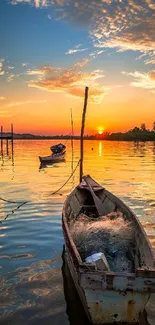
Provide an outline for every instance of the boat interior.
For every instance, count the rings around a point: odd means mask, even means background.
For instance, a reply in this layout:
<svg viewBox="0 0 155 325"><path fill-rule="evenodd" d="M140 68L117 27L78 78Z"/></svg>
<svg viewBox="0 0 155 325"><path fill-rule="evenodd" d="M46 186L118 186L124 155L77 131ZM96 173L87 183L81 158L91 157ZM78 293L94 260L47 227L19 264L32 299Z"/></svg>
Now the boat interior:
<svg viewBox="0 0 155 325"><path fill-rule="evenodd" d="M122 272L125 271L129 273L135 273L137 268L149 269L154 268L155 262L152 249L144 230L135 214L118 198L95 182L90 177L89 181L92 191L90 189L84 181L78 186L75 189L72 193L71 197L68 197L67 210L67 222L73 240L83 262L89 253L97 252L97 250L101 251L102 247L107 259L105 243L107 239L107 231L108 233L108 245L111 245L111 251L108 255L111 257L111 264L116 264L117 260L121 264L123 253L125 262L125 255L130 262L130 267L125 267L121 269L116 269L112 268L112 271L118 271ZM122 218L122 222L128 224L132 233L130 240L129 246L126 250L126 246L127 241L122 242L122 247L121 244L123 227L118 228L118 232L114 231L114 227L117 227L118 220L120 223L120 218ZM104 230L104 226L108 219L111 223L108 224L108 229ZM118 259L111 252L116 251L119 246L119 254L116 254ZM98 204L99 200L101 204L102 213L98 211ZM83 251L83 246L88 247L86 254ZM125 237L128 232L126 227L126 234L124 231ZM80 229L80 222L84 222L83 223ZM104 231L101 233L102 226ZM102 240L103 246L100 245ZM92 242L94 247L92 250ZM84 241L83 245L80 244ZM102 221L102 223L98 222Z"/></svg>

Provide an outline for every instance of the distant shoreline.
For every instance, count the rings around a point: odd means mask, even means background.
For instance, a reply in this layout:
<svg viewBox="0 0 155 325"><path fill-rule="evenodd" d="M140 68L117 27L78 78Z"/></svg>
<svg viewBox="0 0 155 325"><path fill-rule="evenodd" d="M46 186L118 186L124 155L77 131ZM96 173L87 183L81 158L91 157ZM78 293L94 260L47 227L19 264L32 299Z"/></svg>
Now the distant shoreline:
<svg viewBox="0 0 155 325"><path fill-rule="evenodd" d="M83 136L85 140L94 140L123 141L136 141L136 142L140 141L144 142L149 141L155 141L155 127L153 130L149 130L145 128L144 129L135 127L135 128L124 133L121 132L113 133L104 132L103 134L87 135ZM13 139L16 140L67 140L71 139L80 140L80 135L75 136L74 134L73 138L71 135L52 135L50 136L36 135L28 133L24 133L18 134L19 133L14 133L13 135ZM4 133L3 131L2 137L0 134L0 139L7 138L9 139L12 134L10 132Z"/></svg>
<svg viewBox="0 0 155 325"><path fill-rule="evenodd" d="M110 138L106 137L92 137L86 136L85 135L84 140L102 141L112 141L129 142L155 142L155 137L150 139L150 138L143 139L139 138L120 138L114 137ZM80 140L80 136L72 137L74 138L69 137L65 136L67 137L61 136L63 137L46 137L42 136L26 137L23 136L19 137L14 136L13 139L16 140L69 140L73 139L76 140ZM6 139L7 138L3 139L6 140ZM1 141L1 137L0 139Z"/></svg>
<svg viewBox="0 0 155 325"><path fill-rule="evenodd" d="M116 139L114 138L112 139L108 138L110 139L104 138L94 138L84 137L84 140L102 141L112 141L129 142L155 142L155 139ZM63 138L65 137L54 137L56 138L50 137L46 138L46 137L27 138L23 137L19 138L14 137L14 140L71 140L71 138L67 137ZM74 137L73 140L80 140L80 137Z"/></svg>

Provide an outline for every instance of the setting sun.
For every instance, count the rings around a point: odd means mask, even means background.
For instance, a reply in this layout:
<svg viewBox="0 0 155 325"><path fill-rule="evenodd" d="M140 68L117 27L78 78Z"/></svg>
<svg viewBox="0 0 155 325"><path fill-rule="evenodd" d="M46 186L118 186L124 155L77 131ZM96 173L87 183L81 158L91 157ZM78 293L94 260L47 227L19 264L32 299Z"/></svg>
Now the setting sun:
<svg viewBox="0 0 155 325"><path fill-rule="evenodd" d="M97 126L98 134L103 134L104 130L104 127L100 126L98 128Z"/></svg>

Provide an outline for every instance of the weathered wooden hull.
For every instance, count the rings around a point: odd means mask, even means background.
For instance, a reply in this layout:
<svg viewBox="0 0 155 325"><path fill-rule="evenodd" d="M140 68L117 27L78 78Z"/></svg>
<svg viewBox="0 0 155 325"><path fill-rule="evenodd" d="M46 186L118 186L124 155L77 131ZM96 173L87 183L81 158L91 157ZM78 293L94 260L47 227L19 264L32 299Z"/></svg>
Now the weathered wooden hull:
<svg viewBox="0 0 155 325"><path fill-rule="evenodd" d="M65 256L75 285L89 319L94 324L133 323L138 323L140 316L143 312L146 304L152 292L155 292L155 262L153 252L145 234L138 221L130 209L118 199L107 191L107 193L113 201L118 200L117 204L122 204L122 209L123 209L130 214L129 218L133 218L139 234L138 240L142 239L143 245L140 250L144 250L143 259L148 260L148 268L143 269L137 267L135 273L118 273L101 271L95 270L84 263L82 261L71 236L67 221L68 215L75 214L80 210L76 201L72 204L72 194L69 196L64 205L62 219L62 223L65 241ZM77 196L76 190L75 188L73 195Z"/></svg>
<svg viewBox="0 0 155 325"><path fill-rule="evenodd" d="M50 163L55 163L60 162L65 160L65 156L66 154L65 152L61 154L53 154L49 156L43 157L39 156L39 158L40 162L45 164Z"/></svg>
<svg viewBox="0 0 155 325"><path fill-rule="evenodd" d="M69 251L67 247L65 249L66 261L69 267L71 275L82 303L88 318L92 324L112 324L116 323L123 324L123 323L134 324L139 323L139 319L144 310L146 304L150 296L150 292L136 292L138 291L116 289L108 290L104 287L104 283L101 274L100 277L100 281L98 274L93 274L93 278L91 273L78 273L75 267L71 256ZM119 277L119 278L120 288L125 279L124 277ZM93 284L91 289L90 282ZM99 286L99 281L100 283L100 289Z"/></svg>

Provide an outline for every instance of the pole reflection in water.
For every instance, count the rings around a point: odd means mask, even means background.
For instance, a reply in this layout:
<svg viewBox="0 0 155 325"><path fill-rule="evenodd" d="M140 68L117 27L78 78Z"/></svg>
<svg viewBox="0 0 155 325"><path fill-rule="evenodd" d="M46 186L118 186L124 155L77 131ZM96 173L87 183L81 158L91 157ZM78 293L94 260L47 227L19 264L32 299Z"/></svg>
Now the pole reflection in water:
<svg viewBox="0 0 155 325"><path fill-rule="evenodd" d="M62 269L63 282L64 290L64 294L66 302L66 313L67 313L70 324L71 325L91 325L86 315L80 299L75 287L74 283L71 276L67 262L65 258L65 249L64 247L62 254L62 258L63 262Z"/></svg>
<svg viewBox="0 0 155 325"><path fill-rule="evenodd" d="M14 171L15 173L14 166L14 148L13 141L11 141L11 153L9 150L9 142L7 138L6 140L6 150L4 150L3 141L5 141L4 139L1 139L1 143L0 160L0 166L1 166L0 170L3 171L5 167L9 168L9 166L12 166L12 176L11 180L15 179L14 178ZM10 163L11 161L11 165Z"/></svg>

